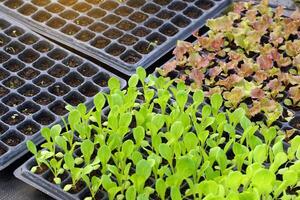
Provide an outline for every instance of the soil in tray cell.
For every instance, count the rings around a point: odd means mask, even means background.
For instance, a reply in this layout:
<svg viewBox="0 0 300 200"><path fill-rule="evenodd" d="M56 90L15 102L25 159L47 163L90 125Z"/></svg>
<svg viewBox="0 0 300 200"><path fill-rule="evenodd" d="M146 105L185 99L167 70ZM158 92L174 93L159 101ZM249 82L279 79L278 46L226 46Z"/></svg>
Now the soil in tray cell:
<svg viewBox="0 0 300 200"><path fill-rule="evenodd" d="M60 49L55 48L57 49L54 49L49 53L48 54L49 57L55 60L61 60L68 56L67 52L64 51Z"/></svg>
<svg viewBox="0 0 300 200"><path fill-rule="evenodd" d="M19 42L20 41L25 44L27 45L31 45L35 43L39 40L38 37L35 36L29 33L26 34L19 38Z"/></svg>
<svg viewBox="0 0 300 200"><path fill-rule="evenodd" d="M126 51L123 55L122 54L120 58L125 62L130 64L134 64L138 62L138 61L143 57L134 51L132 50L128 50L130 51Z"/></svg>
<svg viewBox="0 0 300 200"><path fill-rule="evenodd" d="M9 28L9 29L5 31L5 35L6 34L9 36L14 37L18 37L22 35L22 33L23 35L25 31L22 29L18 27L13 27Z"/></svg>
<svg viewBox="0 0 300 200"><path fill-rule="evenodd" d="M25 101L25 98L24 98L19 95L13 93L11 94L10 94L3 99L2 102L8 106L13 107L17 106Z"/></svg>
<svg viewBox="0 0 300 200"><path fill-rule="evenodd" d="M54 104L49 107L52 112L57 115L62 116L63 116L68 113L68 112L65 107L66 105L67 104L62 101L57 101L53 103Z"/></svg>
<svg viewBox="0 0 300 200"><path fill-rule="evenodd" d="M88 16L93 18L96 19L100 18L106 15L106 12L103 10L98 8L94 8L87 13Z"/></svg>
<svg viewBox="0 0 300 200"><path fill-rule="evenodd" d="M66 75L70 70L69 68L65 67L65 66L60 64L56 64L56 65L52 67L52 68L48 70L48 73L54 77L59 78L60 78Z"/></svg>
<svg viewBox="0 0 300 200"><path fill-rule="evenodd" d="M72 56L69 57L62 61L63 63L64 64L69 67L73 68L77 67L83 63L83 60L78 57Z"/></svg>
<svg viewBox="0 0 300 200"><path fill-rule="evenodd" d="M10 55L7 54L7 53L0 51L0 63L6 62L6 61L10 59Z"/></svg>
<svg viewBox="0 0 300 200"><path fill-rule="evenodd" d="M28 49L24 51L23 52L23 53L18 56L19 58L20 59L25 62L27 63L31 63L38 59L39 57L39 53L35 52L34 50Z"/></svg>
<svg viewBox="0 0 300 200"><path fill-rule="evenodd" d="M12 59L6 63L3 64L3 67L12 72L16 72L19 71L25 67L25 65L18 60L16 59Z"/></svg>
<svg viewBox="0 0 300 200"><path fill-rule="evenodd" d="M150 4L145 4L147 5L143 6L142 11L147 12L145 13L153 14L157 13L160 9L160 7L152 3L148 3Z"/></svg>
<svg viewBox="0 0 300 200"><path fill-rule="evenodd" d="M1 145L0 148L0 156L4 155L7 151L7 148L6 148Z"/></svg>
<svg viewBox="0 0 300 200"><path fill-rule="evenodd" d="M95 38L91 43L91 45L97 48L101 49L107 46L110 42L110 40L101 36L99 36Z"/></svg>
<svg viewBox="0 0 300 200"><path fill-rule="evenodd" d="M43 126L49 125L55 121L55 117L53 115L46 111L43 111L33 117L34 120Z"/></svg>
<svg viewBox="0 0 300 200"><path fill-rule="evenodd" d="M11 74L5 70L0 68L0 81L5 79L6 78Z"/></svg>
<svg viewBox="0 0 300 200"><path fill-rule="evenodd" d="M24 120L24 116L16 112L11 112L2 117L2 121L7 124L13 126L11 125L15 125L18 124Z"/></svg>
<svg viewBox="0 0 300 200"><path fill-rule="evenodd" d="M25 48L25 46L20 43L16 41L15 41L13 42L12 42L6 46L5 45L4 50L8 53L12 55L16 55L23 51Z"/></svg>
<svg viewBox="0 0 300 200"><path fill-rule="evenodd" d="M50 51L53 47L53 45L46 41L41 41L37 43L38 44L33 45L33 48L42 53L45 53Z"/></svg>
<svg viewBox="0 0 300 200"><path fill-rule="evenodd" d="M144 24L144 25L149 28L154 29L158 28L161 24L162 26L163 21L158 19L153 18L149 20Z"/></svg>
<svg viewBox="0 0 300 200"><path fill-rule="evenodd" d="M100 72L100 73L96 75L93 79L94 83L95 83L100 86L102 87L106 87L108 86L108 82L110 78L110 75L106 73L102 72Z"/></svg>
<svg viewBox="0 0 300 200"><path fill-rule="evenodd" d="M49 76L45 75L42 75L40 76L36 79L33 81L35 85L36 84L38 86L43 87L47 87L54 83L55 81L55 79L54 79Z"/></svg>
<svg viewBox="0 0 300 200"><path fill-rule="evenodd" d="M136 24L133 23L127 20L123 20L125 21L122 21L118 24L117 25L118 28L122 30L127 31L131 30L136 27Z"/></svg>
<svg viewBox="0 0 300 200"><path fill-rule="evenodd" d="M3 84L7 87L13 89L19 88L21 86L26 82L21 79L15 76L13 76L7 79L8 80L3 81Z"/></svg>
<svg viewBox="0 0 300 200"><path fill-rule="evenodd" d="M76 26L72 24L70 24L66 25L62 30L61 28L61 32L63 32L65 34L69 35L73 35L77 33L81 30L80 27Z"/></svg>
<svg viewBox="0 0 300 200"><path fill-rule="evenodd" d="M129 16L129 19L137 23L143 23L141 22L145 21L148 17L149 16L141 12L138 11Z"/></svg>
<svg viewBox="0 0 300 200"><path fill-rule="evenodd" d="M84 95L84 96L91 97L97 94L99 91L98 87L97 87L93 84L89 82L86 83L81 86L80 87L79 89L80 93Z"/></svg>
<svg viewBox="0 0 300 200"><path fill-rule="evenodd" d="M73 106L77 106L79 104L84 102L85 100L85 98L83 96L76 92L71 92L68 96L63 99L69 104Z"/></svg>
<svg viewBox="0 0 300 200"><path fill-rule="evenodd" d="M49 90L48 88L49 92L57 96L62 96L66 94L70 91L70 88L65 85L66 84L60 83L56 83L50 87L49 86Z"/></svg>
<svg viewBox="0 0 300 200"><path fill-rule="evenodd" d="M66 10L60 14L61 17L67 20L72 20L76 19L79 15L80 14L76 12L71 10Z"/></svg>
<svg viewBox="0 0 300 200"><path fill-rule="evenodd" d="M32 97L39 93L40 91L41 90L37 87L31 84L28 84L24 86L18 90L18 94L19 93L24 96L28 97Z"/></svg>
<svg viewBox="0 0 300 200"><path fill-rule="evenodd" d="M27 121L17 127L18 130L25 135L33 135L39 131L40 129L40 128L37 124L32 121Z"/></svg>
<svg viewBox="0 0 300 200"><path fill-rule="evenodd" d="M166 19L164 20L172 18L175 14L176 13L168 10L163 10L157 14L157 18L158 17L162 19Z"/></svg>
<svg viewBox="0 0 300 200"><path fill-rule="evenodd" d="M40 73L40 72L32 68L28 68L30 67L26 68L19 72L18 75L23 78L27 80L30 80L37 77Z"/></svg>
<svg viewBox="0 0 300 200"><path fill-rule="evenodd" d="M183 2L177 1L175 1L171 3L168 7L168 9L176 11L180 11L186 8L187 4Z"/></svg>
<svg viewBox="0 0 300 200"><path fill-rule="evenodd" d="M169 23L168 23L164 25L159 29L160 32L167 36L171 36L170 37L175 35L179 30L171 24Z"/></svg>
<svg viewBox="0 0 300 200"><path fill-rule="evenodd" d="M80 32L74 37L77 39L84 42L87 42L94 38L96 35L93 33L87 30L84 30Z"/></svg>
<svg viewBox="0 0 300 200"><path fill-rule="evenodd" d="M204 10L207 10L213 7L214 5L214 3L210 0L198 0L195 4L195 5Z"/></svg>
<svg viewBox="0 0 300 200"><path fill-rule="evenodd" d="M134 49L138 52L142 54L147 54L151 52L154 48L154 43L153 45L147 42L143 41L142 41L138 43L134 46Z"/></svg>
<svg viewBox="0 0 300 200"><path fill-rule="evenodd" d="M74 22L76 25L83 26L87 26L93 23L95 21L92 19L87 17L81 16L83 17L80 17L74 20Z"/></svg>
<svg viewBox="0 0 300 200"><path fill-rule="evenodd" d="M44 8L50 12L54 13L58 13L62 12L65 8L61 5L57 3L52 3L50 4Z"/></svg>
<svg viewBox="0 0 300 200"><path fill-rule="evenodd" d="M9 0L11 1L6 1L4 4L8 7L14 9L15 9L21 6L24 2L21 0Z"/></svg>
<svg viewBox="0 0 300 200"><path fill-rule="evenodd" d="M25 115L31 115L39 111L40 110L40 106L36 105L35 103L31 102L27 101L29 102L26 102L21 105L17 108L19 112L20 112Z"/></svg>
<svg viewBox="0 0 300 200"><path fill-rule="evenodd" d="M0 123L0 135L1 135L7 131L8 130L8 126L4 125L5 124ZM0 147L1 147L1 146L0 145Z"/></svg>
<svg viewBox="0 0 300 200"><path fill-rule="evenodd" d="M133 12L134 10L133 9L126 6L122 6L117 9L115 11L116 14L122 16L127 16Z"/></svg>
<svg viewBox="0 0 300 200"><path fill-rule="evenodd" d="M190 7L186 9L183 13L190 18L196 19L202 15L203 13L203 12L195 7Z"/></svg>
<svg viewBox="0 0 300 200"><path fill-rule="evenodd" d="M108 28L108 26L100 22L96 22L98 23L95 23L88 27L88 29L94 32L98 32L98 33L102 32Z"/></svg>
<svg viewBox="0 0 300 200"><path fill-rule="evenodd" d="M177 16L171 20L172 23L181 28L183 28L187 26L191 23L191 21L185 17L181 15L179 15Z"/></svg>
<svg viewBox="0 0 300 200"><path fill-rule="evenodd" d="M300 130L300 116L297 116L291 120L290 123L291 126L299 130Z"/></svg>
<svg viewBox="0 0 300 200"><path fill-rule="evenodd" d="M139 27L135 29L135 31L134 29L132 33L137 36L140 37L144 37L150 33L151 31L150 30L143 27Z"/></svg>
<svg viewBox="0 0 300 200"><path fill-rule="evenodd" d="M31 0L32 3L38 6L45 6L51 2L51 0Z"/></svg>
<svg viewBox="0 0 300 200"><path fill-rule="evenodd" d="M118 41L119 43L129 46L135 44L138 40L139 39L131 35L127 34L125 34L125 35L121 37Z"/></svg>
<svg viewBox="0 0 300 200"><path fill-rule="evenodd" d="M42 11L39 11L32 16L32 19L39 22L45 22L51 18L51 14L45 11L41 10Z"/></svg>
<svg viewBox="0 0 300 200"><path fill-rule="evenodd" d="M170 3L171 2L173 1L171 0L154 0L154 2L162 6L164 6Z"/></svg>
<svg viewBox="0 0 300 200"><path fill-rule="evenodd" d="M0 34L0 47L1 47L7 44L11 41L10 38L2 34Z"/></svg>
<svg viewBox="0 0 300 200"><path fill-rule="evenodd" d="M19 135L19 134L14 131L11 132L1 140L7 145L10 146L16 146L21 143L24 139L25 138Z"/></svg>
<svg viewBox="0 0 300 200"><path fill-rule="evenodd" d="M94 66L89 63L87 63L83 64L81 67L80 66L78 70L83 76L87 77L90 77L96 74L98 71Z"/></svg>
<svg viewBox="0 0 300 200"><path fill-rule="evenodd" d="M63 19L56 17L51 19L45 24L48 25L50 27L54 29L58 29L62 27L66 24L66 21Z"/></svg>
<svg viewBox="0 0 300 200"><path fill-rule="evenodd" d="M69 74L62 80L66 83L66 84L72 87L76 87L80 85L84 82L84 80L78 73L74 72L73 72Z"/></svg>
<svg viewBox="0 0 300 200"><path fill-rule="evenodd" d="M111 0L107 1L106 1L101 4L100 7L105 10L112 10L118 7L119 4Z"/></svg>
<svg viewBox="0 0 300 200"><path fill-rule="evenodd" d="M2 86L0 86L0 97L3 97L9 93L9 90L6 88ZM0 108L1 108L1 107L0 106ZM0 111L0 113L1 113L1 112Z"/></svg>
<svg viewBox="0 0 300 200"><path fill-rule="evenodd" d="M50 67L54 65L55 62L45 57L43 57L41 58L34 63L33 62L33 67L40 70L46 70L50 68Z"/></svg>
<svg viewBox="0 0 300 200"><path fill-rule="evenodd" d="M77 11L80 12L86 12L92 8L92 6L84 2L79 2L75 4L72 8Z"/></svg>
<svg viewBox="0 0 300 200"><path fill-rule="evenodd" d="M55 97L54 97L51 95L45 92L42 92L42 93L33 98L33 100L37 103L41 105L46 105L50 104L53 100L54 102Z"/></svg>
<svg viewBox="0 0 300 200"><path fill-rule="evenodd" d="M111 44L108 48L107 47L105 51L111 55L116 56L118 56L125 51L126 47L119 45L115 43L116 44Z"/></svg>
<svg viewBox="0 0 300 200"><path fill-rule="evenodd" d="M36 12L37 11L37 7L30 4L25 4L25 5L19 8L18 11L19 12L24 15L28 16Z"/></svg>
<svg viewBox="0 0 300 200"><path fill-rule="evenodd" d="M128 0L127 3L128 6L136 8L139 7L143 6L146 2L145 0Z"/></svg>

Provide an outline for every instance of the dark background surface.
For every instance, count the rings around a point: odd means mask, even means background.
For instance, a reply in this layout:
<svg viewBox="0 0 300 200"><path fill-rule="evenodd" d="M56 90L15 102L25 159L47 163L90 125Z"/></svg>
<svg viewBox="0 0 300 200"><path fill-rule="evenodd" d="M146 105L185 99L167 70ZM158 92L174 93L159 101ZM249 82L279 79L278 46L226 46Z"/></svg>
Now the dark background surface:
<svg viewBox="0 0 300 200"><path fill-rule="evenodd" d="M15 178L13 174L14 170L32 156L29 154L27 154L21 158L11 165L4 170L0 172L0 200L45 200L52 199L52 198L40 192L34 188L30 186ZM270 0L270 3L274 5L279 5L277 4L283 5L294 10L295 6L292 0Z"/></svg>

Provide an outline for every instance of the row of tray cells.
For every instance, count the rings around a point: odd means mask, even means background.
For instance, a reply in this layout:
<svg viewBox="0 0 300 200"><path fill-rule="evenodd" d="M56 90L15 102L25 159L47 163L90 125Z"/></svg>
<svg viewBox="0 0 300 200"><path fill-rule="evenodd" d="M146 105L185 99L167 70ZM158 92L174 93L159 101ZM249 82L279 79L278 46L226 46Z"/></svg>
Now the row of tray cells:
<svg viewBox="0 0 300 200"><path fill-rule="evenodd" d="M46 24L55 29L60 29L61 32L67 35L71 35L83 42L87 42L92 46L98 49L103 49L109 54L113 56L119 56L124 61L131 64L136 63L141 59L143 54L147 54L151 52L155 46L164 43L167 39L167 37L174 36L180 29L185 27L191 23L191 20L182 15L178 15L174 12L166 9L159 12L155 18L149 16L141 11L137 11L133 13L133 9L125 6L117 8L118 7L118 3L112 2L105 2L99 7L109 10L116 9L115 11L119 16L112 14L105 16L106 12L97 8L97 12L91 11L87 12L88 9L81 9L88 13L84 16L80 16L80 14L73 10L64 11L59 9L53 9L61 13L52 19L52 15L44 10L40 13L41 19L36 19L33 14L33 19L42 22L49 20ZM190 17L194 16L196 18L202 14L201 10L195 7L189 7L182 13L189 15L192 13ZM168 7L175 9L178 7L186 7L187 4L182 2L174 2ZM158 12L160 8L156 5L151 3L145 5L145 7ZM78 5L90 5L80 1L78 4L73 5L73 8L82 7ZM96 22L90 17L102 17L102 22ZM162 25L164 20L168 19L173 18L169 22ZM132 14L124 20L121 21L122 17L130 14ZM136 22L139 24L145 21L144 26L137 26ZM66 24L66 20L75 20L71 23ZM131 31L131 34L124 34L123 30L127 32ZM134 45L133 49L128 46ZM97 16L91 14L96 12ZM57 4L51 4L47 6L56 5ZM32 13L35 11L33 10L28 13ZM209 5L213 6L213 2ZM110 27L106 25L110 23ZM84 28L88 25L88 29Z"/></svg>

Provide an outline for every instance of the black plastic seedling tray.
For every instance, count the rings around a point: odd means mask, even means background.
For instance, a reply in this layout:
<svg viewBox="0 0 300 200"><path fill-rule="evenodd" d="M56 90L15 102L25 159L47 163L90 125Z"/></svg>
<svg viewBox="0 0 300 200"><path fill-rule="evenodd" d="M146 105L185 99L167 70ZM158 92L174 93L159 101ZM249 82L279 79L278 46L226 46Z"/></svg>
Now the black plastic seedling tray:
<svg viewBox="0 0 300 200"><path fill-rule="evenodd" d="M67 111L64 106L68 104L75 106L80 103L84 103L91 109L93 96L100 91L108 91L107 84L108 80L113 74L94 64L58 46L25 28L3 14L0 14L0 171L27 152L26 141L31 140L37 144L42 142L43 138L40 134L40 129L44 126L50 126L53 124L61 123L61 118L67 116ZM120 79L122 87L126 86L126 81L118 77Z"/></svg>
<svg viewBox="0 0 300 200"><path fill-rule="evenodd" d="M211 18L229 5L232 0L185 0L181 1L177 0L126 0L122 2L115 0L102 1L98 0L62 0L56 1L44 0L40 1L36 0L2 0L0 3L0 10L7 13L31 27L34 30L51 38L91 56L128 75L134 73L137 66L141 66L147 68L175 46L177 39L185 39L195 30L203 26L207 19Z"/></svg>

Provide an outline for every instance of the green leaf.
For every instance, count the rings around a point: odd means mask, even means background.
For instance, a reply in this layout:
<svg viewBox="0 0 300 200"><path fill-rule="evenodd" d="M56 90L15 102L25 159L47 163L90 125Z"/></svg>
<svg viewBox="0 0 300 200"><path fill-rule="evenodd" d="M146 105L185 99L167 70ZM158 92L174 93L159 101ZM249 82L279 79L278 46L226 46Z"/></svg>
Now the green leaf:
<svg viewBox="0 0 300 200"><path fill-rule="evenodd" d="M143 159L139 161L136 166L136 174L139 176L144 178L145 180L149 178L151 174L152 170L152 167L149 161Z"/></svg>
<svg viewBox="0 0 300 200"><path fill-rule="evenodd" d="M139 76L137 74L133 74L130 78L128 82L128 86L131 87L136 87L138 83L139 79Z"/></svg>
<svg viewBox="0 0 300 200"><path fill-rule="evenodd" d="M202 112L202 117L203 119L209 117L211 114L211 107L209 105L205 105L204 107L203 105Z"/></svg>
<svg viewBox="0 0 300 200"><path fill-rule="evenodd" d="M266 169L260 168L262 169L258 169L254 174L252 178L252 183L254 187L256 187L257 190L260 191L261 194L268 194L272 191L274 187L274 183L276 179L276 178L275 174Z"/></svg>
<svg viewBox="0 0 300 200"><path fill-rule="evenodd" d="M197 104L198 105L202 103L204 99L204 95L203 91L199 90L197 91L195 91L193 95L193 102Z"/></svg>
<svg viewBox="0 0 300 200"><path fill-rule="evenodd" d="M173 158L174 153L172 149L166 144L163 144L163 143L159 145L159 152L161 156L165 159L170 162Z"/></svg>
<svg viewBox="0 0 300 200"><path fill-rule="evenodd" d="M125 155L126 158L130 156L131 155L133 151L135 146L134 145L133 141L131 140L127 140L123 143L122 147L122 151Z"/></svg>
<svg viewBox="0 0 300 200"><path fill-rule="evenodd" d="M58 136L55 138L55 142L61 149L62 147L62 149L64 152L65 154L68 150L67 146L67 142L64 137L60 136Z"/></svg>
<svg viewBox="0 0 300 200"><path fill-rule="evenodd" d="M182 135L184 131L184 129L183 125L181 121L177 121L173 123L170 130L171 134L175 136L176 139L179 139Z"/></svg>
<svg viewBox="0 0 300 200"><path fill-rule="evenodd" d="M64 186L63 190L67 192L72 189L73 185L72 187L72 184L68 184Z"/></svg>
<svg viewBox="0 0 300 200"><path fill-rule="evenodd" d="M141 126L139 126L133 129L133 134L135 141L137 145L140 145L141 143L144 139L145 135L145 131L143 127Z"/></svg>
<svg viewBox="0 0 300 200"><path fill-rule="evenodd" d="M102 112L102 110L105 104L106 100L104 95L102 94L104 93L97 93L99 94L95 95L94 100L94 104L96 108L97 111Z"/></svg>
<svg viewBox="0 0 300 200"><path fill-rule="evenodd" d="M84 157L85 161L87 165L90 164L90 160L94 150L94 143L92 141L88 140L84 140L81 145L81 151Z"/></svg>
<svg viewBox="0 0 300 200"><path fill-rule="evenodd" d="M26 142L27 148L32 154L37 155L37 149L35 144L30 140L29 140Z"/></svg>
<svg viewBox="0 0 300 200"><path fill-rule="evenodd" d="M196 149L196 147L199 141L197 137L194 133L190 132L189 132L185 134L183 138L184 143L186 148L188 152L192 150L192 149Z"/></svg>
<svg viewBox="0 0 300 200"><path fill-rule="evenodd" d="M243 180L243 176L241 172L239 171L231 171L228 175L226 181L226 185L234 191L237 191L240 186L241 185Z"/></svg>
<svg viewBox="0 0 300 200"><path fill-rule="evenodd" d="M223 98L222 98L221 94L218 94L217 93L213 94L210 98L210 100L213 111L214 116L216 116L216 115L221 107L223 102Z"/></svg>
<svg viewBox="0 0 300 200"><path fill-rule="evenodd" d="M125 196L126 196L126 200L132 200L136 199L136 190L134 186L130 186L126 191Z"/></svg>
<svg viewBox="0 0 300 200"><path fill-rule="evenodd" d="M115 77L111 77L108 82L108 86L111 92L113 92L117 90L120 90L120 83L119 79L118 79Z"/></svg>
<svg viewBox="0 0 300 200"><path fill-rule="evenodd" d="M144 83L144 82L146 78L146 72L144 68L140 67L138 67L136 71L136 73L138 76L141 82Z"/></svg>
<svg viewBox="0 0 300 200"><path fill-rule="evenodd" d="M111 151L109 147L106 145L102 145L99 149L97 155L98 158L100 158L100 160L102 164L102 165L106 165L110 159L111 155Z"/></svg>
<svg viewBox="0 0 300 200"><path fill-rule="evenodd" d="M167 187L165 181L164 183L163 179L159 178L156 182L155 184L155 188L157 193L162 200L166 199L165 198L165 195Z"/></svg>
<svg viewBox="0 0 300 200"><path fill-rule="evenodd" d="M171 187L171 199L174 200L181 200L182 199L180 191L178 187L173 187L175 186Z"/></svg>
<svg viewBox="0 0 300 200"><path fill-rule="evenodd" d="M190 176L196 171L196 167L194 161L190 158L188 156L184 156L184 157L179 158L176 163L176 174L177 174L182 178L184 179L189 177Z"/></svg>
<svg viewBox="0 0 300 200"><path fill-rule="evenodd" d="M62 128L59 124L55 124L57 125L52 126L50 130L51 134L51 139L52 137L54 141L56 137L60 135Z"/></svg>
<svg viewBox="0 0 300 200"><path fill-rule="evenodd" d="M267 158L268 153L267 150L267 146L264 144L256 146L253 152L253 157L255 162L262 164Z"/></svg>

